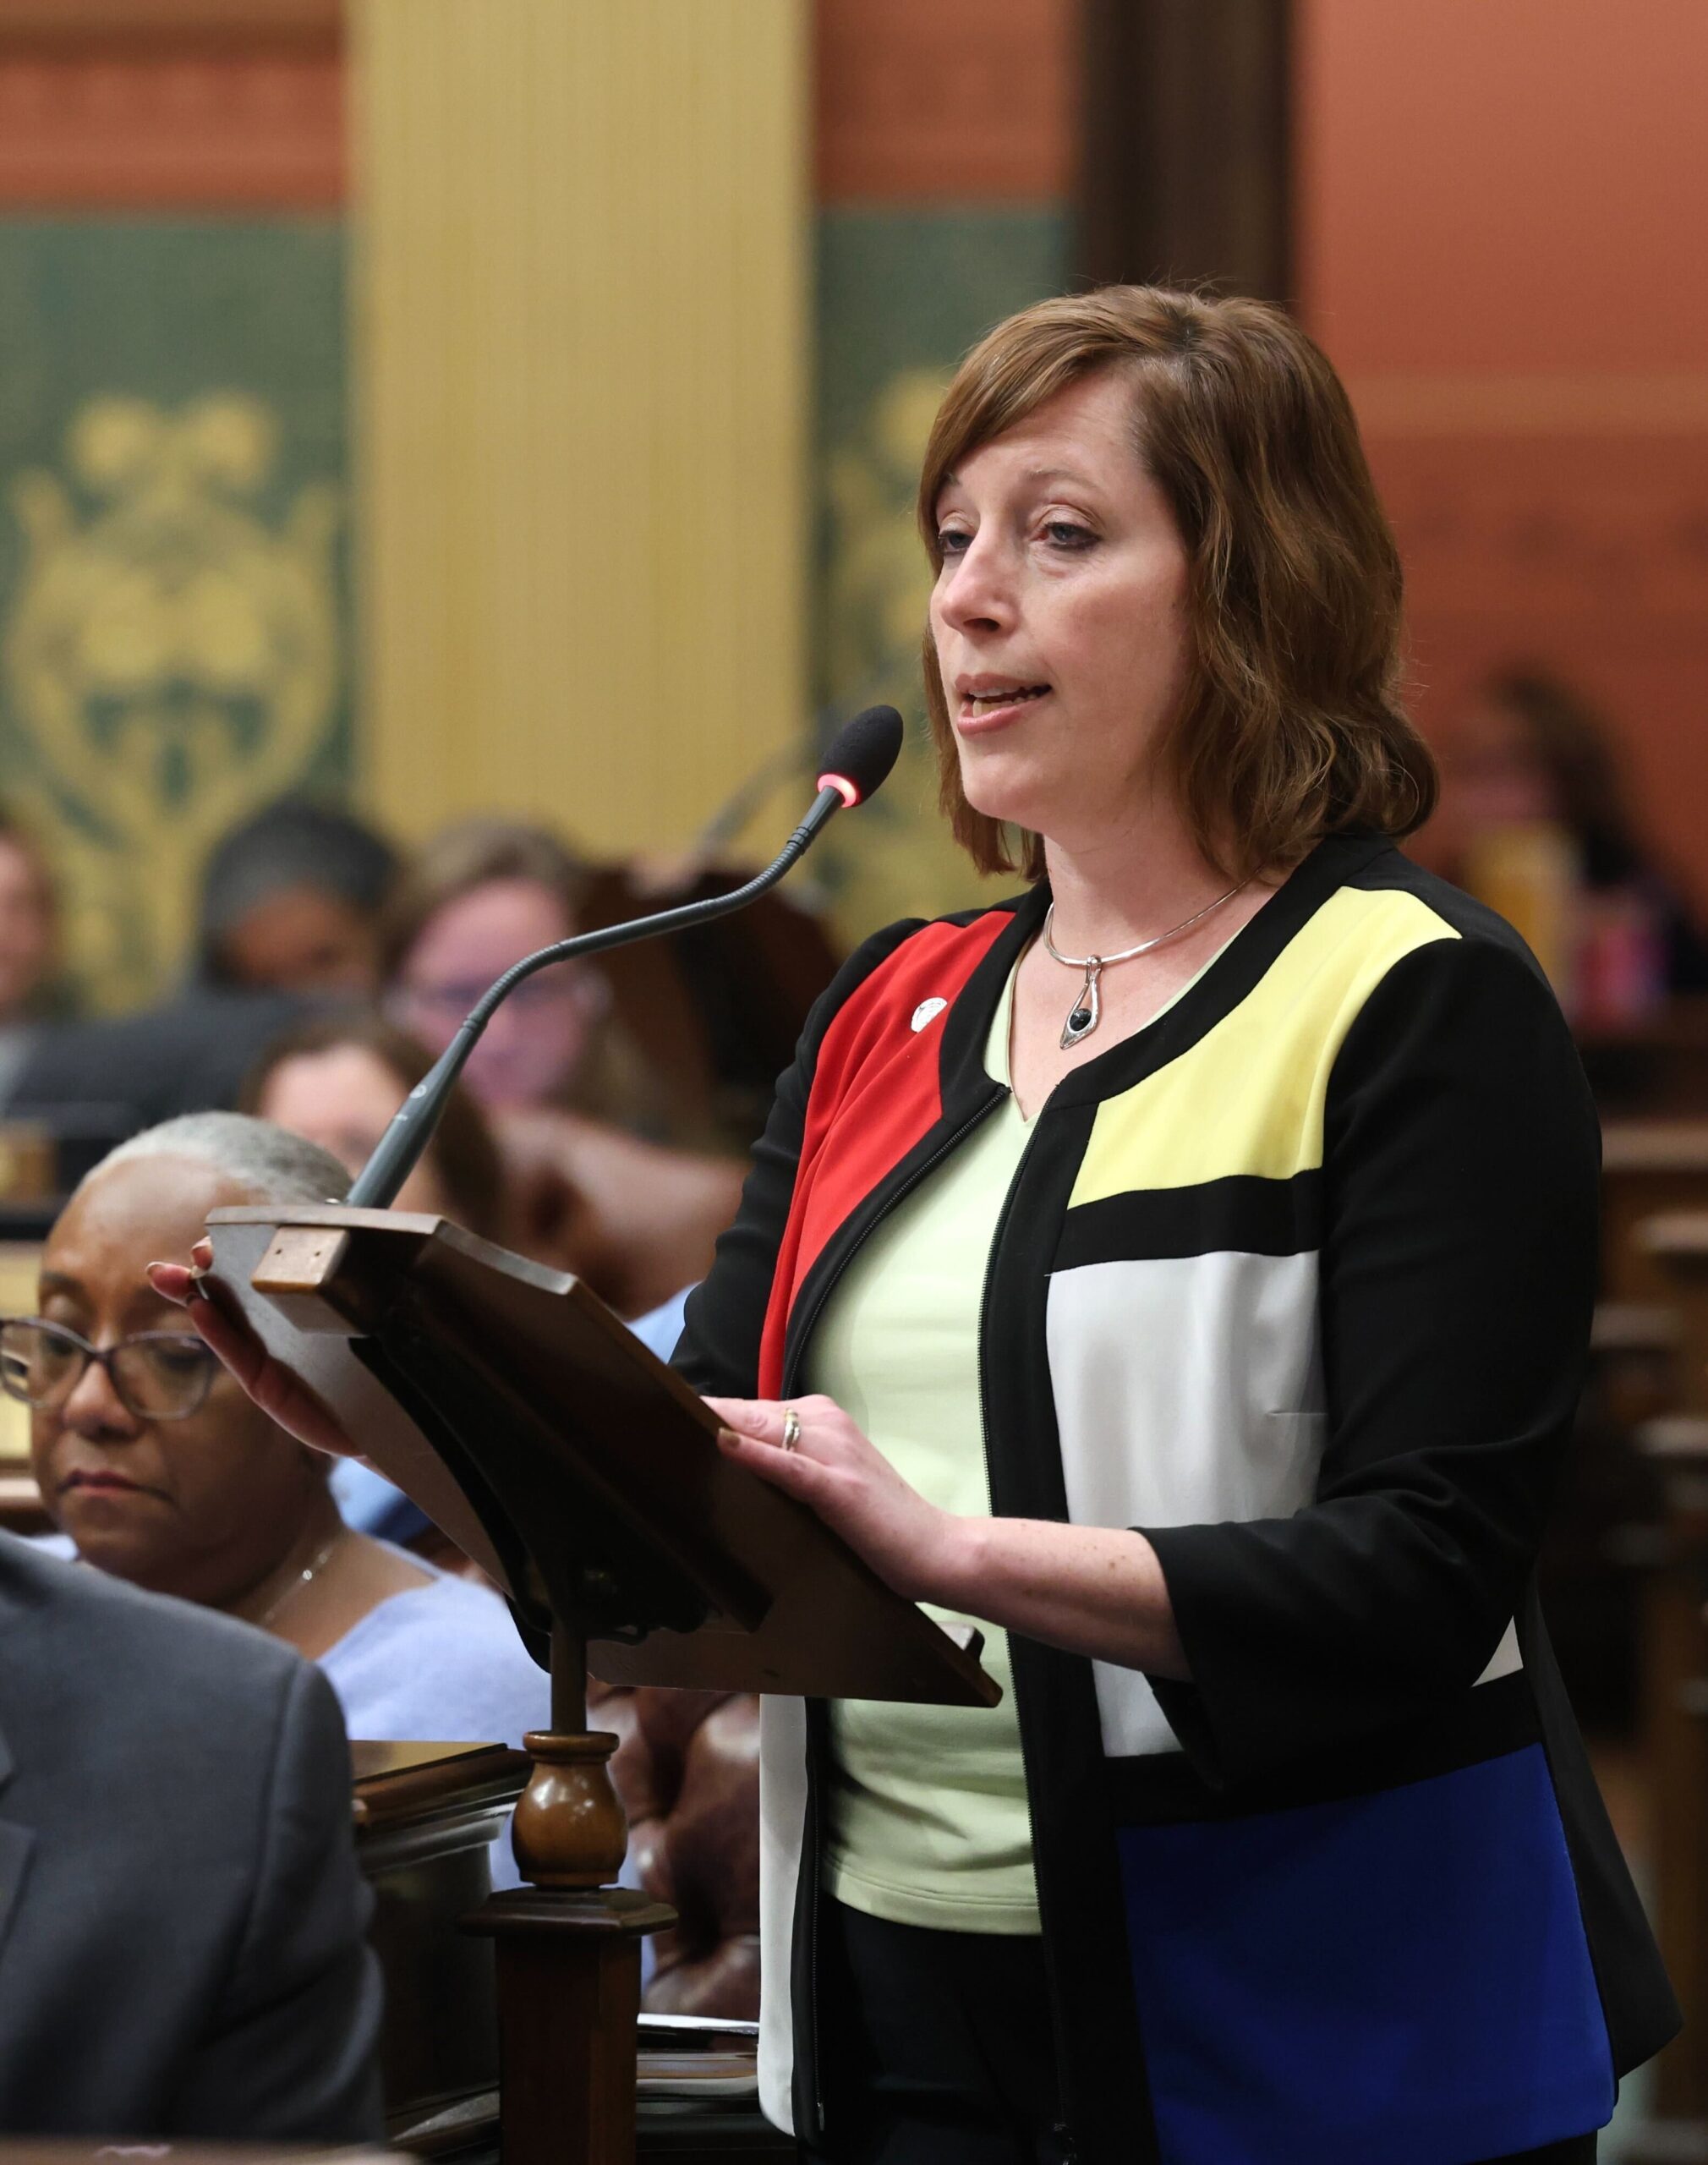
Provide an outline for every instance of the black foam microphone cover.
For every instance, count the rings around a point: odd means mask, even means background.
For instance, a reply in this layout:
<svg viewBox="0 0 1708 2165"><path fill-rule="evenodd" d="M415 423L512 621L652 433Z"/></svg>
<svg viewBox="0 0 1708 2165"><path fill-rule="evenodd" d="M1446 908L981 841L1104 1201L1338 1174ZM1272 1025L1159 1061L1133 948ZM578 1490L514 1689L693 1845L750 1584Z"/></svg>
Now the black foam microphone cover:
<svg viewBox="0 0 1708 2165"><path fill-rule="evenodd" d="M905 726L898 710L888 704L869 706L845 723L834 737L822 761L818 786L839 787L848 807L861 803L878 789L890 773L901 750Z"/></svg>

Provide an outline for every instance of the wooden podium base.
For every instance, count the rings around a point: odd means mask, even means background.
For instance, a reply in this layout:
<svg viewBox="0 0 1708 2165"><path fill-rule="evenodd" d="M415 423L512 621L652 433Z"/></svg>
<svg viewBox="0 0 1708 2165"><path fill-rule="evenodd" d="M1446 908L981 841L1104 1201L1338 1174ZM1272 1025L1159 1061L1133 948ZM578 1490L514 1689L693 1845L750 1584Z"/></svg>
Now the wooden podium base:
<svg viewBox="0 0 1708 2165"><path fill-rule="evenodd" d="M676 1921L673 1911L640 1892L602 1887L578 1892L525 1888L495 1896L468 1921L468 1928L495 1940L501 2049L501 2127L503 2165L632 2165L636 2140L636 2025L639 2010L641 1938Z"/></svg>
<svg viewBox="0 0 1708 2165"><path fill-rule="evenodd" d="M815 1515L724 1456L715 1414L575 1280L494 1247L435 1217L349 1205L248 1206L210 1214L213 1260L202 1290L228 1316L242 1316L274 1359L515 1603L529 1633L551 1619L550 1729L526 1740L534 1768L512 1822L515 1853L528 1888L490 1900L467 1923L495 1943L506 2165L627 2165L633 2134L640 1938L673 1921L668 1909L613 1886L622 1866L625 1827L606 1765L616 1740L588 1731L586 1688L589 1641L605 1682L961 1706L994 1706L1002 1695L972 1651L896 1594Z"/></svg>
<svg viewBox="0 0 1708 2165"><path fill-rule="evenodd" d="M583 1645L559 1628L553 1647L553 1730L524 1736L533 1772L512 1817L512 1838L518 1866L530 1885L490 1897L465 1927L495 1941L501 2073L501 2137L504 2165L632 2165L636 2140L636 2060L642 1938L675 1924L675 1912L643 1893L608 1884L621 1869L627 1843L626 1820L608 1768L619 1740L609 1732L586 1732Z"/></svg>

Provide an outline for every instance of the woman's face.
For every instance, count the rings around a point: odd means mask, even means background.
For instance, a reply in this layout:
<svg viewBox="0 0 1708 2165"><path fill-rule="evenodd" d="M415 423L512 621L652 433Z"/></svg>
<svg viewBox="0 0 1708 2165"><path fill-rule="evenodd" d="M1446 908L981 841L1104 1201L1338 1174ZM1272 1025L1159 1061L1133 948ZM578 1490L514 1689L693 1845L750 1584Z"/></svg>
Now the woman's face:
<svg viewBox="0 0 1708 2165"><path fill-rule="evenodd" d="M353 1175L364 1165L407 1094L408 1086L371 1047L353 1044L293 1054L279 1061L266 1078L256 1109L260 1116L321 1145ZM430 1148L395 1198L396 1209L442 1215L452 1214Z"/></svg>
<svg viewBox="0 0 1708 2165"><path fill-rule="evenodd" d="M508 879L489 882L448 902L429 918L403 960L389 1010L399 1023L436 1054L448 1044L457 1027L491 982L524 955L566 938L572 929L561 897L537 880ZM604 999L603 981L573 962L549 968L523 984L497 1011L464 1069L464 1078L479 1101L491 1107L531 1106L560 1099L581 1061Z"/></svg>
<svg viewBox="0 0 1708 2165"><path fill-rule="evenodd" d="M260 1413L227 1373L218 1370L199 1410L184 1418L157 1422L137 1417L119 1400L104 1368L91 1362L62 1405L32 1409L32 1465L47 1509L90 1564L133 1582L207 1604L225 1605L248 1591L282 1562L324 1491L324 1477L309 1452ZM135 1331L184 1329L183 1313L154 1293L143 1272L151 1258L186 1260L211 1209L254 1199L241 1186L197 1160L163 1157L135 1159L95 1174L69 1203L51 1235L42 1261L39 1312L103 1348Z"/></svg>
<svg viewBox="0 0 1708 2165"><path fill-rule="evenodd" d="M378 982L377 946L372 919L349 901L321 889L304 883L276 891L259 902L225 933L221 941L222 956L231 976L243 985L300 992L372 996Z"/></svg>
<svg viewBox="0 0 1708 2165"><path fill-rule="evenodd" d="M1071 847L1097 843L1130 819L1152 786L1153 754L1185 691L1191 664L1187 556L1161 490L1142 466L1135 441L1135 389L1123 376L1109 370L1065 389L1008 432L969 453L944 484L935 508L943 562L931 598L930 621L966 797L974 809Z"/></svg>

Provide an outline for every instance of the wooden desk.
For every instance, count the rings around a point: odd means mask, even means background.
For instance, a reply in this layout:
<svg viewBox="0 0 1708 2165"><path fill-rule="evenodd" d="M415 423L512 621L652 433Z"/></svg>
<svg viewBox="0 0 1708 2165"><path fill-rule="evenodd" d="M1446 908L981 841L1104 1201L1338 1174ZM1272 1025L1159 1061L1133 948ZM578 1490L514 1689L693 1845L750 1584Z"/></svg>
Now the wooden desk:
<svg viewBox="0 0 1708 2165"><path fill-rule="evenodd" d="M1664 1514L1645 1590L1643 1744L1651 1803L1655 1912L1660 1944L1686 2018L1683 2033L1658 2057L1651 2079L1651 2118L1637 2133L1629 2151L1634 2165L1708 2159L1708 2055L1703 2046L1708 2016L1708 1637L1702 1611L1708 1585L1708 1214L1675 1212L1645 1222L1636 1244L1671 1293L1680 1325L1678 1411L1644 1425L1642 1444L1660 1478Z"/></svg>
<svg viewBox="0 0 1708 2165"><path fill-rule="evenodd" d="M376 1898L370 1940L380 1961L386 1991L380 2056L389 2133L394 2137L446 2106L493 2089L499 2077L492 1945L461 1930L462 1920L480 1906L490 1891L488 1850L528 1776L527 1755L494 1745L358 1742L351 1746L354 1773L353 1806L359 1856Z"/></svg>
<svg viewBox="0 0 1708 2165"><path fill-rule="evenodd" d="M9 1461L0 1461L0 1529L20 1536L29 1536L51 1531L52 1522L41 1501L35 1478L26 1466L19 1467Z"/></svg>
<svg viewBox="0 0 1708 2165"><path fill-rule="evenodd" d="M785 2165L799 2156L794 2139L767 2124L753 2105L726 2109L681 2108L641 2101L638 2107L635 2159L670 2158L675 2165ZM497 2098L495 2091L426 2129L417 2129L399 2140L398 2147L435 2165L501 2165L498 2136Z"/></svg>
<svg viewBox="0 0 1708 2165"><path fill-rule="evenodd" d="M1675 1288L1653 1255L1635 1236L1642 1223L1661 1214L1708 1210L1708 1120L1609 1121L1603 1126L1602 1221L1602 1294L1605 1300L1623 1303L1672 1303Z"/></svg>
<svg viewBox="0 0 1708 2165"><path fill-rule="evenodd" d="M1626 1121L1604 1127L1600 1296L1592 1327L1591 1354L1573 1450L1563 1470L1541 1561L1543 1594L1562 1666L1581 1715L1593 1725L1622 1732L1632 1718L1640 1657L1643 1543L1660 1513L1659 1477L1635 1442L1642 1424L1678 1409L1681 1381L1680 1323L1674 1287L1637 1236L1656 1214L1694 1206L1708 1209L1708 1119L1701 1121Z"/></svg>
<svg viewBox="0 0 1708 2165"><path fill-rule="evenodd" d="M1688 1118L1708 1114L1708 995L1673 996L1651 1021L1604 1032L1579 1031L1579 1049L1597 1100L1606 1111L1618 1117Z"/></svg>
<svg viewBox="0 0 1708 2165"><path fill-rule="evenodd" d="M169 2159L171 2165L399 2165L395 2152L358 2146L320 2146L276 2143L156 2142L115 2144L81 2139L55 2140L21 2138L0 2141L0 2165L165 2165Z"/></svg>

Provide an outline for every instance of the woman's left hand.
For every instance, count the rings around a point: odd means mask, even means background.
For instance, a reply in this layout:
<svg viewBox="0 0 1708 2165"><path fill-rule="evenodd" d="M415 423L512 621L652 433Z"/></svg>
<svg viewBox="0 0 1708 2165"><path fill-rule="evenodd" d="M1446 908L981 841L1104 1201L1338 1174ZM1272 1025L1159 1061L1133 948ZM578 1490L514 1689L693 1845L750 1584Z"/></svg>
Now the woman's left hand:
<svg viewBox="0 0 1708 2165"><path fill-rule="evenodd" d="M829 1397L809 1396L783 1402L709 1398L704 1401L725 1424L718 1442L726 1455L812 1509L895 1592L1087 1657L1174 1679L1191 1676L1159 1561L1149 1543L1136 1531L1019 1519L961 1517L932 1505L908 1484L842 1410ZM785 1449L791 1408L800 1423L792 1449Z"/></svg>
<svg viewBox="0 0 1708 2165"><path fill-rule="evenodd" d="M709 1398L704 1401L725 1424L718 1442L726 1455L807 1505L863 1558L894 1591L910 1600L935 1600L952 1606L950 1559L961 1521L928 1503L900 1475L848 1416L828 1396L810 1395L784 1402ZM785 1449L790 1410L799 1422L793 1449Z"/></svg>

